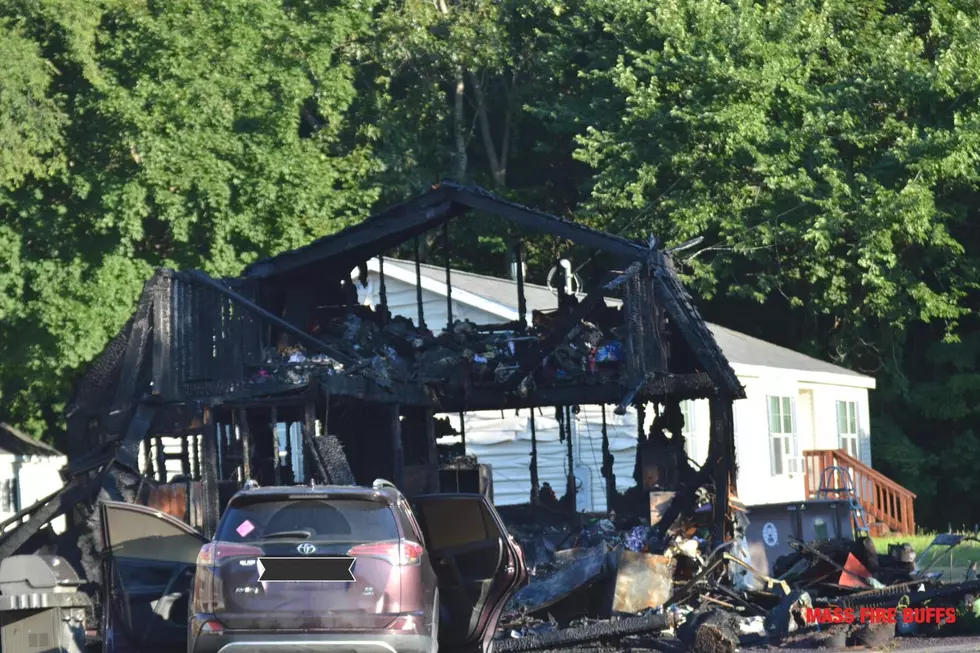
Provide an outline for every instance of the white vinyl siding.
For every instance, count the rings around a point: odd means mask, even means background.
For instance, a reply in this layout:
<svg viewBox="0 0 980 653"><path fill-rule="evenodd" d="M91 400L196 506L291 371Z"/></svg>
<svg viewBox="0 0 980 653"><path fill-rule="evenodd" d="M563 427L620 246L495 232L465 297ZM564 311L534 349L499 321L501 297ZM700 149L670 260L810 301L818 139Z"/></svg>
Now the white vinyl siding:
<svg viewBox="0 0 980 653"><path fill-rule="evenodd" d="M857 402L849 401L837 401L837 424L839 447L856 459L862 459L859 443L859 427Z"/></svg>
<svg viewBox="0 0 980 653"><path fill-rule="evenodd" d="M795 402L793 397L769 396L768 401L768 408L771 466L771 474L775 476L798 473L800 468L797 448L795 422Z"/></svg>
<svg viewBox="0 0 980 653"><path fill-rule="evenodd" d="M694 400L685 400L680 402L680 407L684 420L683 434L685 439L685 448L688 458L694 461L699 461L698 449L696 405Z"/></svg>

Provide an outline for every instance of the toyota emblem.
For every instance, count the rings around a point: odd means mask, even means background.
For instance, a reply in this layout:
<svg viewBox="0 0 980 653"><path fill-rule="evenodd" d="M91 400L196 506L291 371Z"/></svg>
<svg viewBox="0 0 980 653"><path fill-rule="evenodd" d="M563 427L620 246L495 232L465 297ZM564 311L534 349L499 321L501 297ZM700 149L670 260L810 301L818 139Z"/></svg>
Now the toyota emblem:
<svg viewBox="0 0 980 653"><path fill-rule="evenodd" d="M297 547L298 552L304 555L310 555L316 552L316 548L312 543L304 542Z"/></svg>

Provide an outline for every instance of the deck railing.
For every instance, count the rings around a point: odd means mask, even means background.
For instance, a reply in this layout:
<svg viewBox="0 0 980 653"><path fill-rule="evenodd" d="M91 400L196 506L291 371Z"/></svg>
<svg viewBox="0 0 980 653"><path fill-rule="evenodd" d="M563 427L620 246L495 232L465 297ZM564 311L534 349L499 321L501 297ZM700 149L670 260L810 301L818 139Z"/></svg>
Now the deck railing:
<svg viewBox="0 0 980 653"><path fill-rule="evenodd" d="M842 450L813 450L804 452L805 487L808 498L814 498L820 488L824 468L839 467L850 471L853 490L864 511L866 519L873 535L885 530L902 534L915 534L914 500L917 495ZM839 472L834 472L830 484L831 488L845 488Z"/></svg>

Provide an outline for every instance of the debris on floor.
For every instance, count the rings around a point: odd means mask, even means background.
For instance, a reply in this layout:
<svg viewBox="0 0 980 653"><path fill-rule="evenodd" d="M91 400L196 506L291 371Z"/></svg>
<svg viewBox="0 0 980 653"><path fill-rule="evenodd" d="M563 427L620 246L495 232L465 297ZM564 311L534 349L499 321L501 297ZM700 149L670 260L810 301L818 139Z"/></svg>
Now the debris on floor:
<svg viewBox="0 0 980 653"><path fill-rule="evenodd" d="M930 555L917 558L909 545L891 545L887 554L878 555L873 541L866 536L808 541L788 537L791 553L758 568L746 535L752 514L731 496L730 533L725 542L713 542L704 520L714 498L710 484L687 494L689 504L667 524L670 502L685 492L650 492L647 519L623 516L645 511L570 516L551 507L507 506L499 508L511 534L522 546L531 575L529 583L517 593L500 621L495 644L497 653L555 650L582 647L655 648L710 653L732 653L746 647L844 649L850 647L867 650L887 646L895 638L955 631L951 626L957 619L980 619L980 584L973 564L952 582L940 582L942 565L935 561L971 537L937 536Z"/></svg>

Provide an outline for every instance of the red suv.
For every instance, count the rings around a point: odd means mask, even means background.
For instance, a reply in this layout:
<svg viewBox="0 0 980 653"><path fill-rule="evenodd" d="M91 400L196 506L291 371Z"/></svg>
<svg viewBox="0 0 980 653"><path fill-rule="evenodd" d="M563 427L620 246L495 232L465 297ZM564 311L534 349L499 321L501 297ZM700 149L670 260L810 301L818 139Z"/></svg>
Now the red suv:
<svg viewBox="0 0 980 653"><path fill-rule="evenodd" d="M103 542L107 553L104 653L183 651L190 653L249 653L262 651L364 653L435 653L464 648L489 653L496 624L507 600L528 578L522 554L490 502L483 495L441 494L418 497L410 504L390 483L379 481L372 488L343 486L257 488L238 492L229 502L212 543L178 519L139 505L109 502L102 503ZM301 569L330 557L353 558L352 581L328 582L309 581L273 582L258 579L266 568L259 558L294 558Z"/></svg>

